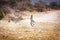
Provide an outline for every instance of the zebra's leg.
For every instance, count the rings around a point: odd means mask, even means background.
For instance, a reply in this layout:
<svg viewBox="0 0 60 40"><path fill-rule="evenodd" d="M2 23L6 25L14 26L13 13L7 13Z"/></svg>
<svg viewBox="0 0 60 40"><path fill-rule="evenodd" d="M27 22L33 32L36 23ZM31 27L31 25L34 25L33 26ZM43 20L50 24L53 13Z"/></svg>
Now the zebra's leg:
<svg viewBox="0 0 60 40"><path fill-rule="evenodd" d="M10 22L11 18L9 16L8 22Z"/></svg>
<svg viewBox="0 0 60 40"><path fill-rule="evenodd" d="M33 21L31 19L31 25L33 28Z"/></svg>
<svg viewBox="0 0 60 40"><path fill-rule="evenodd" d="M13 17L9 17L9 18L8 22L13 21L14 21L14 18Z"/></svg>

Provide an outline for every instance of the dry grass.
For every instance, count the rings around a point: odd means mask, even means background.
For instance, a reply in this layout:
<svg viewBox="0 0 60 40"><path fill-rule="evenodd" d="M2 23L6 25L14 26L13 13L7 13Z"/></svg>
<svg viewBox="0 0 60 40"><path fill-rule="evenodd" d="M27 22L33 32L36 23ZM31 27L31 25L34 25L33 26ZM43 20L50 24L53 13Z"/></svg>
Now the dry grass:
<svg viewBox="0 0 60 40"><path fill-rule="evenodd" d="M48 30L46 31L42 30L30 29L20 29L10 30L6 28L6 29L1 27L0 30L0 40L60 40L60 31L58 30Z"/></svg>
<svg viewBox="0 0 60 40"><path fill-rule="evenodd" d="M0 24L0 40L60 40L60 24L59 23L49 23L49 22L43 23L43 22L41 23L40 21L39 23L35 23L35 25L34 26L36 29L35 29L33 27L30 30L29 28L20 28L21 25L18 27L18 25L17 25L17 28L15 28L16 24L13 25L11 23L8 25L8 22L6 22L4 21ZM24 27L27 25L27 27L29 27L30 24L27 24L28 22L26 22L24 21L25 23L23 23L21 22ZM24 13L24 14L22 14L25 17L25 16L30 16L30 14L27 14L28 12L26 14ZM12 25L12 26L8 27L9 25ZM2 24L3 27L1 27L1 24ZM11 29L14 26L14 29ZM7 27L4 26L7 25ZM38 27L39 29L37 29ZM60 21L59 22L60 22ZM10 28L11 27L11 28ZM47 30L46 30L47 29Z"/></svg>

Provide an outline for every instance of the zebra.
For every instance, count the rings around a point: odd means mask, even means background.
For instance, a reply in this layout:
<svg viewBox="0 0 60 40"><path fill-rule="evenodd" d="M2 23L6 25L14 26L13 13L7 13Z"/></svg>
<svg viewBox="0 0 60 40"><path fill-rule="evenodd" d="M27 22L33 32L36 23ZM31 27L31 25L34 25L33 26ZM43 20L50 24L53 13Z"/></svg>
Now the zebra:
<svg viewBox="0 0 60 40"><path fill-rule="evenodd" d="M30 19L31 19L30 25L33 27L34 25L35 20L34 22L33 17L33 16L32 14Z"/></svg>
<svg viewBox="0 0 60 40"><path fill-rule="evenodd" d="M23 18L21 17L16 18L12 17L9 17L9 18L8 22L13 21L17 23L19 21L23 20Z"/></svg>

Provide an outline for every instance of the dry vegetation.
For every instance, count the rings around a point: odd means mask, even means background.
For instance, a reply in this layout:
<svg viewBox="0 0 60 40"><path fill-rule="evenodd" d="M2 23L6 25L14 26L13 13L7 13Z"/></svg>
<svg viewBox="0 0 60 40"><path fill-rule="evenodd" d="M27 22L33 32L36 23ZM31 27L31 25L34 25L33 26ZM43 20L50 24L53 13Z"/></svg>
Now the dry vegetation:
<svg viewBox="0 0 60 40"><path fill-rule="evenodd" d="M30 3L30 0L28 1L28 0L25 1L23 0L22 2L21 0L14 0L12 1L12 0L0 1L1 4L0 4L1 7L0 7L1 9L0 10L1 12L0 13L1 18L0 19L2 19L2 20L0 20L0 40L60 40L60 16L59 16L60 14L58 14L58 12L60 13L60 10L56 10L56 9L60 9L60 7L59 7L60 4L58 5L59 8L56 7L56 5L54 4L53 5L50 5L50 7L49 7L41 1L37 2L35 5L33 5ZM40 17L45 18L45 14L48 14L48 15L46 15L47 16L46 18L48 18L48 19L51 20L49 19L49 16L51 17L52 20L54 18L55 19L56 15L54 16L54 14L53 15L52 17L50 16L50 14L47 13L51 13L51 14L56 12L56 13L59 17L57 17L57 21L54 21L54 22L58 22L58 23L51 23L51 22L40 22L40 20L42 20L42 19L39 19ZM9 19L9 14L14 14L14 15L17 14L20 15L22 13L23 20L21 21L20 20L16 23L15 22L8 22L8 19ZM32 28L30 24L30 21L29 21L30 19L29 19L31 15L31 14L34 16L37 17L35 18L36 21L39 21L39 22L36 22L35 25ZM3 12L5 14L5 16L2 13ZM38 20L36 20L36 18L38 18ZM16 11L16 10L19 10L19 11ZM42 12L42 11L45 11L45 12ZM55 5L54 7L53 5ZM26 18L25 20L24 18ZM44 19L43 21L45 21ZM20 24L18 22L20 22ZM13 17L13 16L10 16ZM5 4L3 5L3 4ZM2 9L2 11L1 10ZM49 12L49 11L51 11ZM57 11L59 11L57 12ZM14 13L16 13L14 14ZM24 5L23 5L24 4ZM52 10L53 10L53 11ZM55 11L54 11L55 10ZM47 11L48 11L48 12ZM18 14L19 13L19 14ZM49 15L49 16L48 16ZM43 17L44 16L44 17ZM54 17L53 16L54 16ZM3 18L4 17L4 18ZM3 18L3 19L2 18ZM27 19L27 20L26 20ZM47 19L46 19L47 20ZM31 28L30 27L31 27Z"/></svg>
<svg viewBox="0 0 60 40"><path fill-rule="evenodd" d="M0 28L0 40L60 40L60 31L58 30L51 30L53 31L49 30L45 31L41 30L31 29L20 29L10 30L6 28L7 29L3 28Z"/></svg>

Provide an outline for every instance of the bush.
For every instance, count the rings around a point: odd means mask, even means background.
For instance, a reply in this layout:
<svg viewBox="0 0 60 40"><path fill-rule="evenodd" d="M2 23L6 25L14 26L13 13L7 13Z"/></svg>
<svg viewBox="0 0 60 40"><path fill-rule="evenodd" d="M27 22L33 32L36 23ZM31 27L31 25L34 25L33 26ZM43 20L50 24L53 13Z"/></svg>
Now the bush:
<svg viewBox="0 0 60 40"><path fill-rule="evenodd" d="M0 8L0 20L4 17L2 13L2 10Z"/></svg>

